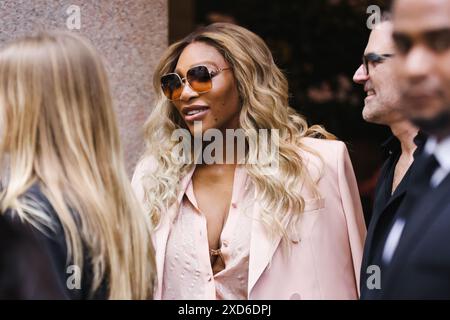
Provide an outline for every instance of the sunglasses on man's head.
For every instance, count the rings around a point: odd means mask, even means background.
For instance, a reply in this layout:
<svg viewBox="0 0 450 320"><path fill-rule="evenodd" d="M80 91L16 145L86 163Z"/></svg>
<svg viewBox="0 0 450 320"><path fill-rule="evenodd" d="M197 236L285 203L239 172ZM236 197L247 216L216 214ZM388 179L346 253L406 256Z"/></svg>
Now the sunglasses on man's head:
<svg viewBox="0 0 450 320"><path fill-rule="evenodd" d="M187 72L185 78L181 78L177 73L172 73L166 74L161 77L161 87L166 97L171 101L179 99L181 95L184 88L185 80L190 88L199 94L209 92L212 88L212 78L218 74L222 71L230 69L229 67L225 68L220 68L211 72L205 65L201 65L190 68Z"/></svg>
<svg viewBox="0 0 450 320"><path fill-rule="evenodd" d="M394 56L394 54L383 54L369 53L363 56L363 64L365 68L366 75L370 74L369 73L369 64L372 63L380 63L385 61L386 59Z"/></svg>

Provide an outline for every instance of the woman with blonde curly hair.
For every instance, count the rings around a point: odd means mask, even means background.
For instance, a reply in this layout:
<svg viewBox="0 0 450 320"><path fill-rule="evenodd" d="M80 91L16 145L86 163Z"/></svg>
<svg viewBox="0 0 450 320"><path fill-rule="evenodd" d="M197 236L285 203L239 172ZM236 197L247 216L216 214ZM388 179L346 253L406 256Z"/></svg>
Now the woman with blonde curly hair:
<svg viewBox="0 0 450 320"><path fill-rule="evenodd" d="M148 212L156 229L154 236L158 277L155 299L353 299L358 298L358 281L365 229L355 177L345 145L319 126L308 127L307 122L288 105L288 82L275 64L269 49L260 37L245 29L232 24L218 23L202 28L169 47L163 56L155 72L154 85L157 96L156 105L146 124L147 151L139 163L132 181L134 189ZM211 139L211 132L226 135L231 130L245 132L245 150L243 158L231 152L239 149L236 145L231 149L223 148L210 153L215 157L234 161L201 161L205 151L218 141ZM180 141L174 138L174 132L182 130L188 133L183 139L201 137L201 153L180 148ZM273 158L273 153L262 153L258 161L249 161L266 146L276 144L276 170L268 171L264 155ZM250 143L256 131L260 144ZM259 135L260 130L268 130L269 134Z"/></svg>
<svg viewBox="0 0 450 320"><path fill-rule="evenodd" d="M119 135L106 72L102 60L96 50L84 39L70 32L52 32L39 34L18 39L9 44L0 51L0 150L4 180L0 200L0 213L15 226L31 236L47 252L51 262L47 269L54 268L57 279L46 279L56 283L64 297L71 299L147 299L152 297L155 270L154 253L151 241L151 225L133 191L125 170ZM43 288L36 283L27 283L20 286L35 290L25 296L42 297ZM40 271L30 264L28 272L33 273Z"/></svg>

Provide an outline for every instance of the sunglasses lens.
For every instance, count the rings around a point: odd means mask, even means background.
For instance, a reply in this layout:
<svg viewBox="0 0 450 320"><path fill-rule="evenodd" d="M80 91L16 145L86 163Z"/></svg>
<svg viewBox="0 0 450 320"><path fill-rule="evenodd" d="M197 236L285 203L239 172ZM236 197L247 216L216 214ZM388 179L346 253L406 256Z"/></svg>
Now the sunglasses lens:
<svg viewBox="0 0 450 320"><path fill-rule="evenodd" d="M169 74L161 77L161 87L166 97L171 100L175 100L179 98L182 92L183 87L180 79L177 75L173 74Z"/></svg>
<svg viewBox="0 0 450 320"><path fill-rule="evenodd" d="M208 91L211 90L212 86L212 82L210 74L206 66L198 66L188 70L186 77L192 89L199 93L203 93Z"/></svg>

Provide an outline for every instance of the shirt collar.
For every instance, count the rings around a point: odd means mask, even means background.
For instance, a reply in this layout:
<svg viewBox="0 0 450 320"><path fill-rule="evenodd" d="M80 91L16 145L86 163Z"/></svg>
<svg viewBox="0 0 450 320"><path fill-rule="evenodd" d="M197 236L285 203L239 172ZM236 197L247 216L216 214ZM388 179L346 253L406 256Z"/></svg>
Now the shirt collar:
<svg viewBox="0 0 450 320"><path fill-rule="evenodd" d="M243 194L248 188L249 180L250 180L247 174L245 167L242 165L237 165L235 171L233 183L232 196L231 202L235 204L241 201ZM201 212L195 195L193 186L192 175L185 191L185 195L187 199L198 212Z"/></svg>
<svg viewBox="0 0 450 320"><path fill-rule="evenodd" d="M401 153L401 144L397 137L396 138L393 134L388 139L384 141L381 145L386 154L390 155L395 154ZM425 133L419 130L417 134L414 138L414 143L417 147L414 153L414 158L416 155L416 153L420 153L426 142L428 137Z"/></svg>
<svg viewBox="0 0 450 320"><path fill-rule="evenodd" d="M382 146L383 150L389 154L397 153L401 151L401 145L399 140L393 135L391 135L388 139L383 142L381 146Z"/></svg>

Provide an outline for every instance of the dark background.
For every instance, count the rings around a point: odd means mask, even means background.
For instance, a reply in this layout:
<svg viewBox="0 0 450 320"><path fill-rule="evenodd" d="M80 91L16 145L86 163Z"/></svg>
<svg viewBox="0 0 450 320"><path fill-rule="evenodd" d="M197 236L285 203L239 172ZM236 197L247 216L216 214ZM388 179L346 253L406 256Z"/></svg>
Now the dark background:
<svg viewBox="0 0 450 320"><path fill-rule="evenodd" d="M307 117L309 124L322 124L328 130L347 143L357 178L365 214L370 216L372 204L373 191L379 168L385 157L379 145L391 134L388 128L366 123L362 118L361 113L364 97L362 86L352 83L352 76L361 63L361 59L370 31L365 25L369 15L366 11L369 5L378 5L383 10L388 9L389 0L312 0L308 1L288 0L281 1L257 0L169 0L169 42L171 43L183 37L200 26L221 21L232 22L248 28L263 38L271 49L277 64L286 74L290 84L291 106Z"/></svg>

